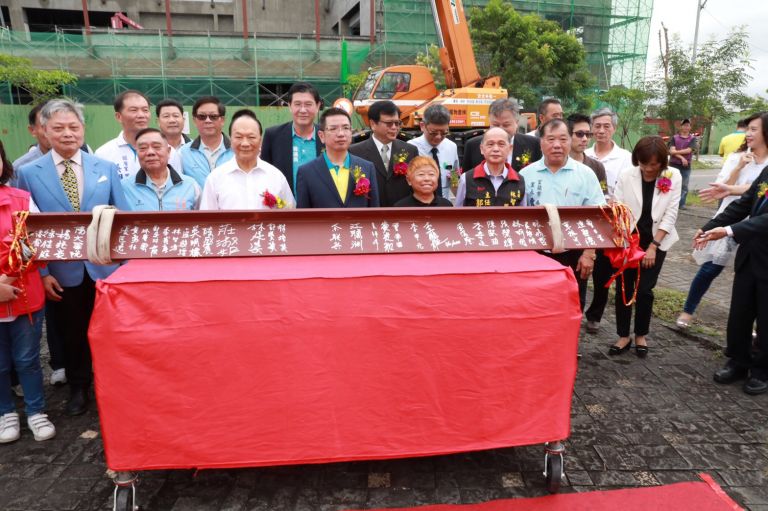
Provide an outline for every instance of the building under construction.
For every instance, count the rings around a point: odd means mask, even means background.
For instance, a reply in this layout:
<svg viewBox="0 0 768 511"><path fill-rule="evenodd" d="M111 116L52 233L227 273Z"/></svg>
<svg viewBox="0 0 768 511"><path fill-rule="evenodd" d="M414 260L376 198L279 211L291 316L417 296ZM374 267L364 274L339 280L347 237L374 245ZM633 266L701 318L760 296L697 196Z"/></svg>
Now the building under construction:
<svg viewBox="0 0 768 511"><path fill-rule="evenodd" d="M329 101L341 95L348 75L372 67L414 62L415 55L437 42L429 0L102 0L0 0L0 52L31 59L37 68L67 70L78 76L78 83L61 91L88 104L109 104L117 93L130 87L145 91L153 101L172 96L187 104L205 93L220 96L228 104L279 106L289 85L299 79L314 82ZM554 21L580 39L586 48L589 65L601 89L620 84L631 86L644 75L653 0L510 0L518 12L533 13ZM25 103L29 97L7 85L0 93L0 103ZM464 8L483 7L489 0L464 0Z"/></svg>

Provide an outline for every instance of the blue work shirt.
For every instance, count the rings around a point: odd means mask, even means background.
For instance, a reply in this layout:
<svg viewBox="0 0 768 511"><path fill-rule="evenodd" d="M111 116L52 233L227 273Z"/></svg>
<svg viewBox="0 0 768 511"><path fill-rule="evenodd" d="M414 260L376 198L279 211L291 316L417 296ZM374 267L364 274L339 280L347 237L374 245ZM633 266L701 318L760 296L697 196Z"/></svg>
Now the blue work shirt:
<svg viewBox="0 0 768 511"><path fill-rule="evenodd" d="M524 206L538 206L544 204L552 204L558 206L575 206L600 205L605 204L605 199L599 182L593 171L585 165L569 157L563 168L554 173L549 170L544 162L544 158L530 164L519 172L525 178L526 192Z"/></svg>
<svg viewBox="0 0 768 511"><path fill-rule="evenodd" d="M293 188L295 191L298 169L299 167L313 160L317 157L317 150L316 142L317 132L314 128L311 138L306 138L302 137L297 134L292 124L292 161L293 183Z"/></svg>
<svg viewBox="0 0 768 511"><path fill-rule="evenodd" d="M201 194L200 189L194 179L188 176L178 174L173 168L169 166L169 172L166 182L162 187L158 187L147 175L143 169L139 170L136 175L121 181L124 193L132 211L169 211L192 210L198 208Z"/></svg>

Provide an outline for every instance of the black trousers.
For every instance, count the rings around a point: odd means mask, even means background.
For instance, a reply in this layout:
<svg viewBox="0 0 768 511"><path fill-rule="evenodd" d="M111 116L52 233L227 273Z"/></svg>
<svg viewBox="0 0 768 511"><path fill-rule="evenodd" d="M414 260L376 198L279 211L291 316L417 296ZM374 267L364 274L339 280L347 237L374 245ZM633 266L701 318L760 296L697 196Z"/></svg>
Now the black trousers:
<svg viewBox="0 0 768 511"><path fill-rule="evenodd" d="M72 388L78 387L86 388L92 383L92 369L91 354L87 336L89 324L95 301L95 284L86 271L80 285L72 287L63 287L62 301L54 302L53 311L56 325L61 336L67 380Z"/></svg>
<svg viewBox="0 0 768 511"><path fill-rule="evenodd" d="M756 279L747 262L745 270L735 272L734 277L730 309L727 327L727 338L726 355L736 363L744 367L752 367L752 376L762 379L768 379L768 319L768 281ZM751 357L752 335L752 326L757 319L758 343L758 350L755 356Z"/></svg>
<svg viewBox="0 0 768 511"><path fill-rule="evenodd" d="M570 267L573 271L578 284L580 307L582 311L584 310L586 298L587 284L587 279L581 279L576 269L578 264L578 261L584 251L580 250L570 250L562 253L556 254L549 252L539 252L557 261L564 266Z"/></svg>
<svg viewBox="0 0 768 511"><path fill-rule="evenodd" d="M602 318L605 308L608 302L609 293L610 289L605 287L611 276L615 272L608 257L604 255L603 250L597 250L595 264L593 271L592 278L594 290L592 301L585 314L588 321L600 322Z"/></svg>
<svg viewBox="0 0 768 511"><path fill-rule="evenodd" d="M656 262L652 268L640 268L640 277L636 303L634 304L635 312L634 332L636 336L643 336L648 335L654 298L653 290L657 282L666 255L666 251L656 250ZM615 304L617 333L618 337L628 337L630 333L630 327L632 312L632 306L625 306L622 297L621 276L615 282ZM624 273L624 296L630 299L634 291L638 269L626 269Z"/></svg>

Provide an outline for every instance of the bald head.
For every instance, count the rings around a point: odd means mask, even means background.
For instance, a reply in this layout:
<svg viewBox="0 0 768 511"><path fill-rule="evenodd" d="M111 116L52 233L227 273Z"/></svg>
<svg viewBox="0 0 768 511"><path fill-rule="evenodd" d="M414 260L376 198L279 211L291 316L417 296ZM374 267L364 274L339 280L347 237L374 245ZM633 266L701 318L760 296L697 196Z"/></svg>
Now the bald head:
<svg viewBox="0 0 768 511"><path fill-rule="evenodd" d="M483 136L482 142L480 148L482 155L492 171L502 169L511 151L510 136L504 129L497 127L490 127Z"/></svg>
<svg viewBox="0 0 768 511"><path fill-rule="evenodd" d="M490 127L483 135L482 143L485 143L487 139L491 138L504 137L509 143L511 136L503 128L499 127Z"/></svg>

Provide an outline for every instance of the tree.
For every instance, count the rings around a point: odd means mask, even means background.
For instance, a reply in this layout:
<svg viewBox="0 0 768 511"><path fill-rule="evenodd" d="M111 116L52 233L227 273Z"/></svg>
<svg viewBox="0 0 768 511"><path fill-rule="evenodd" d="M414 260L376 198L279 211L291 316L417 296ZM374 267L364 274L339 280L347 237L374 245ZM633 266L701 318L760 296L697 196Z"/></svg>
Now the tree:
<svg viewBox="0 0 768 511"><path fill-rule="evenodd" d="M543 96L556 96L563 102L565 107L577 110L587 110L591 108L592 99L587 91L593 86L594 80L586 65L586 53L582 44L572 35L565 32L554 22L545 20L537 15L520 15L509 2L502 0L490 0L484 9L473 7L470 13L471 33L477 52L488 54L492 74L500 73L503 85L509 90L510 95L519 99L529 108L536 107Z"/></svg>
<svg viewBox="0 0 768 511"><path fill-rule="evenodd" d="M13 86L23 88L31 94L35 103L60 94L60 86L76 83L77 77L69 72L57 70L39 70L32 67L31 60L0 53L0 81L9 83Z"/></svg>
<svg viewBox="0 0 768 511"><path fill-rule="evenodd" d="M445 79L440 62L439 51L439 47L432 43L428 48L426 53L419 52L417 55L415 60L416 64L421 65L428 68L432 74L435 85L438 90L441 90L445 88Z"/></svg>
<svg viewBox="0 0 768 511"><path fill-rule="evenodd" d="M691 62L691 49L683 46L679 38L675 36L670 43L666 27L662 25L663 29L659 32L660 56L660 76L655 79L653 86L660 100L659 113L669 124L670 130L674 130L674 120L691 117L705 128L704 142L701 146L705 151L708 147L712 125L719 119L727 117L732 109L744 105L746 96L743 91L750 78L748 69L751 69L747 34L743 27L733 30L722 40L709 40L698 49L696 60Z"/></svg>
<svg viewBox="0 0 768 511"><path fill-rule="evenodd" d="M619 125L617 132L621 139L621 147L629 148L634 147L635 142L630 139L630 133L645 135L650 134L648 127L643 122L648 101L652 99L655 94L642 84L635 88L628 88L624 86L614 86L599 95L599 101L608 106L619 115Z"/></svg>

